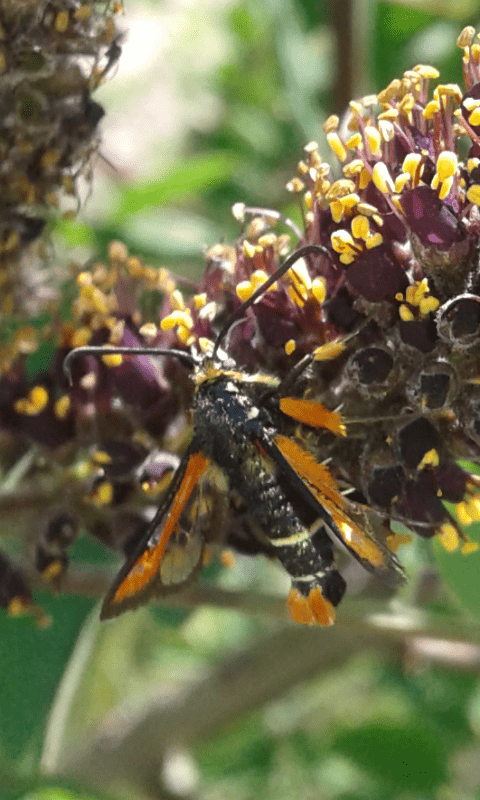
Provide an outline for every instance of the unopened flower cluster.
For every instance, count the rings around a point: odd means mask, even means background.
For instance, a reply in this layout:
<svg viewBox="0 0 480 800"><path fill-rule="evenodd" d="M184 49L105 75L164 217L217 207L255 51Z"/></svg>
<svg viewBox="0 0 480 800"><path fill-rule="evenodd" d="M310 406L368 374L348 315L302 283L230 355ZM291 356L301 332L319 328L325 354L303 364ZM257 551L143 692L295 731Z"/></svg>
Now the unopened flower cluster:
<svg viewBox="0 0 480 800"><path fill-rule="evenodd" d="M206 349L226 322L293 250L305 244L323 245L323 253L311 253L292 267L232 326L224 345L242 368L286 376L303 356L314 353L313 363L299 379L296 391L316 398L333 410L340 407L347 435L303 434L328 466L339 485L381 517L392 548L397 521L424 538L438 534L446 548L470 552L477 546L467 540L445 503L453 504L461 525L480 520L479 480L460 461L480 462L480 45L473 29L467 28L460 35L464 86L440 83L436 69L420 64L377 94L352 102L345 122L333 116L325 124L326 143L310 142L287 189L297 197L303 221L302 227L272 210L233 206L243 231L235 245L216 244L208 250L205 274L193 291L187 291L164 270L148 267L119 243L111 244L108 261L79 271L72 320L63 326L52 366L34 381L26 376L20 332L17 356L10 356L1 380L0 425L5 433L39 445L52 470L63 478L65 499L46 523L37 566L52 578L61 573L67 559L66 550L79 524L111 545L128 549L128 542L145 525L144 510L163 490L188 440L192 385L187 370L175 358L85 354L73 363L73 384L69 387L60 365L70 348L88 343ZM334 156L334 166L326 161L327 143ZM157 312L143 300L157 298Z"/></svg>

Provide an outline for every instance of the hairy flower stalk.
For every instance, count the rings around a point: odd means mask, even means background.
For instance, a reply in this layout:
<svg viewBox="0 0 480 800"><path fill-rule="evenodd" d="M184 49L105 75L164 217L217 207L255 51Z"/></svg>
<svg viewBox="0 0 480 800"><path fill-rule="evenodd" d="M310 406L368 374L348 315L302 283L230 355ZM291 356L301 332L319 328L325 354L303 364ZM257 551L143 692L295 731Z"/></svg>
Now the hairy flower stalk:
<svg viewBox="0 0 480 800"><path fill-rule="evenodd" d="M326 251L308 255L273 285L233 325L223 346L246 371L264 370L284 379L306 355L315 355L309 368L296 374L295 395L319 400L331 410L340 408L347 436L289 431L304 438L350 497L372 510L391 549L400 542L393 529L398 521L423 538L438 534L447 549L475 550L444 503L453 503L462 526L480 520L480 480L458 461L480 462L480 46L471 27L460 35L465 89L439 83L436 69L420 64L377 94L351 103L346 123L333 116L324 125L326 140L337 162L334 167L322 160L317 143L310 142L287 189L297 195L303 219L303 229L274 210L250 209L239 203L233 209L244 230L235 245L216 244L208 250L206 271L193 293L183 290L166 270L149 267L118 243L111 244L108 261L79 271L72 319L58 330L57 353L49 370L32 381L27 377L20 351L4 371L0 383L0 426L16 454L14 442L36 442L51 470L66 486L46 524L36 562L45 576L58 581L67 564L66 550L80 524L108 544L126 549L146 525L145 510L164 490L189 437L189 410L193 389L187 370L175 358L119 355L83 356L73 363L73 384L69 387L60 367L69 348L85 344L205 349L245 300L272 275L288 253L304 244L321 244ZM235 496L227 496L224 541L248 551L248 521ZM144 298L162 298L155 318L143 316Z"/></svg>

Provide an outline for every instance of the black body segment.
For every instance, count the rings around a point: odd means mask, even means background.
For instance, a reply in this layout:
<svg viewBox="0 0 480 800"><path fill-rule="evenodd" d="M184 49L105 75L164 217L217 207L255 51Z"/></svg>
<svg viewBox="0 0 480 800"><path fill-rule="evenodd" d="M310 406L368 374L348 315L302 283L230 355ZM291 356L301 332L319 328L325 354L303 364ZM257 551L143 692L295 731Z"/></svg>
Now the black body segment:
<svg viewBox="0 0 480 800"><path fill-rule="evenodd" d="M336 606L345 592L345 581L335 568L331 541L318 517L318 510L307 504L278 468L278 464L266 454L273 445L277 429L269 412L253 398L253 384L243 385L221 373L217 377L201 383L195 396L193 408L194 440L205 456L219 465L226 474L231 484L246 503L249 513L258 524L274 546L277 557L292 579L292 586L300 595L307 597L313 589L320 589L324 599ZM329 518L324 509L322 516Z"/></svg>

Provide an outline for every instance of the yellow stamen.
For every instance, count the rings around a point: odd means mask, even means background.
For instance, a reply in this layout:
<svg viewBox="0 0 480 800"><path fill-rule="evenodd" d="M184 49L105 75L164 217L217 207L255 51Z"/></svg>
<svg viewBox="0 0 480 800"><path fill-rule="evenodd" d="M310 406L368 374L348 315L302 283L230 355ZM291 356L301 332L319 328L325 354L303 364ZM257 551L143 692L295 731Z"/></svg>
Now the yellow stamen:
<svg viewBox="0 0 480 800"><path fill-rule="evenodd" d="M437 467L439 463L439 456L438 452L434 447L425 454L420 462L417 467L418 470L422 470L428 466L433 467Z"/></svg>
<svg viewBox="0 0 480 800"><path fill-rule="evenodd" d="M469 47L472 43L474 38L475 32L475 28L472 26L466 26L459 35L457 39L457 45L461 48L465 48Z"/></svg>
<svg viewBox="0 0 480 800"><path fill-rule="evenodd" d="M405 187L411 180L411 177L408 173L404 172L395 177L395 192L399 194L402 192Z"/></svg>
<svg viewBox="0 0 480 800"><path fill-rule="evenodd" d="M341 229L331 234L331 240L334 250L339 253L356 253L358 250L350 233L343 229Z"/></svg>
<svg viewBox="0 0 480 800"><path fill-rule="evenodd" d="M455 527L450 523L444 523L441 527L438 536L439 539L444 548L449 552L456 550L459 544L459 536L457 531Z"/></svg>
<svg viewBox="0 0 480 800"><path fill-rule="evenodd" d="M201 337L198 339L198 343L201 350L204 354L211 354L213 350L213 344L212 340L211 340L206 337Z"/></svg>
<svg viewBox="0 0 480 800"><path fill-rule="evenodd" d="M367 250L369 250L379 246L383 243L383 236L378 231L368 237L365 243Z"/></svg>
<svg viewBox="0 0 480 800"><path fill-rule="evenodd" d="M395 129L391 121L387 119L383 119L378 121L378 127L382 138L385 142L389 142L393 140L395 135Z"/></svg>
<svg viewBox="0 0 480 800"><path fill-rule="evenodd" d="M120 354L106 354L102 356L102 360L107 366L112 367L116 367L120 366L123 362L123 356Z"/></svg>
<svg viewBox="0 0 480 800"><path fill-rule="evenodd" d="M339 200L335 200L330 203L330 209L332 216L333 221L338 223L342 220L344 213L344 208L342 204Z"/></svg>
<svg viewBox="0 0 480 800"><path fill-rule="evenodd" d="M415 179L418 168L421 162L422 158L421 154L415 153L409 153L404 159L402 166L402 170L410 175L412 179Z"/></svg>
<svg viewBox="0 0 480 800"><path fill-rule="evenodd" d="M371 125L367 125L365 128L365 134L370 150L373 155L379 154L381 149L381 136L379 130L375 127Z"/></svg>
<svg viewBox="0 0 480 800"><path fill-rule="evenodd" d="M60 419L64 419L67 415L71 405L70 397L68 395L64 395L55 402L54 407L54 413L56 417Z"/></svg>
<svg viewBox="0 0 480 800"><path fill-rule="evenodd" d="M440 303L438 299L434 297L427 297L429 298L424 298L419 302L420 313L425 316L436 311L439 307Z"/></svg>
<svg viewBox="0 0 480 800"><path fill-rule="evenodd" d="M305 187L304 182L297 177L293 177L286 185L286 190L292 193L299 193L303 191Z"/></svg>
<svg viewBox="0 0 480 800"><path fill-rule="evenodd" d="M383 193L389 194L394 191L395 187L387 166L384 162L377 162L374 167L372 177L375 186Z"/></svg>
<svg viewBox="0 0 480 800"><path fill-rule="evenodd" d="M468 555L472 553L477 551L479 548L479 544L475 542L469 541L465 542L461 545L461 551L462 555Z"/></svg>
<svg viewBox="0 0 480 800"><path fill-rule="evenodd" d="M414 67L414 71L419 73L421 77L428 80L432 79L437 80L440 74L438 70L430 65L419 64Z"/></svg>
<svg viewBox="0 0 480 800"><path fill-rule="evenodd" d="M247 240L244 240L243 245L244 252L247 257L252 259L255 255L257 251L256 246L252 244Z"/></svg>
<svg viewBox="0 0 480 800"><path fill-rule="evenodd" d="M312 281L311 290L312 294L320 305L322 305L326 298L326 282L324 278L318 277Z"/></svg>
<svg viewBox="0 0 480 800"><path fill-rule="evenodd" d="M86 345L90 340L92 335L92 331L86 327L77 329L73 334L72 339L72 347L78 347Z"/></svg>
<svg viewBox="0 0 480 800"><path fill-rule="evenodd" d="M108 505L112 502L113 496L113 487L111 483L107 481L104 481L98 486L89 498L94 505L98 507L103 507Z"/></svg>
<svg viewBox="0 0 480 800"><path fill-rule="evenodd" d="M157 326L153 323L146 323L139 328L139 333L144 337L148 339L152 339L156 337L158 333Z"/></svg>
<svg viewBox="0 0 480 800"><path fill-rule="evenodd" d="M313 354L314 356L314 360L323 361L332 360L339 356L344 350L346 345L341 339L337 339L320 346L314 350Z"/></svg>
<svg viewBox="0 0 480 800"><path fill-rule="evenodd" d="M402 304L399 309L399 314L401 319L405 322L414 320L414 316L411 310L406 305Z"/></svg>
<svg viewBox="0 0 480 800"><path fill-rule="evenodd" d="M360 132L356 132L347 140L346 144L347 148L351 150L359 149L363 149L363 141Z"/></svg>
<svg viewBox="0 0 480 800"><path fill-rule="evenodd" d="M61 11L56 15L54 26L56 31L60 33L64 33L68 29L69 21L69 16L68 11Z"/></svg>
<svg viewBox="0 0 480 800"><path fill-rule="evenodd" d="M177 310L173 311L164 318L162 319L160 324L163 331L168 331L177 326L182 326L190 330L193 326L193 322L188 308L186 311Z"/></svg>
<svg viewBox="0 0 480 800"><path fill-rule="evenodd" d="M480 205L480 184L472 184L467 191L467 199L472 203L476 205Z"/></svg>
<svg viewBox="0 0 480 800"><path fill-rule="evenodd" d="M98 450L93 453L92 458L97 464L104 465L112 463L112 459L108 452L100 450Z"/></svg>
<svg viewBox="0 0 480 800"><path fill-rule="evenodd" d="M345 161L347 157L347 152L339 136L336 132L332 132L327 134L327 141L330 147L334 153L341 162Z"/></svg>
<svg viewBox="0 0 480 800"><path fill-rule="evenodd" d="M423 110L422 114L425 120L429 120L433 119L436 114L440 112L440 103L436 100L431 100L427 104Z"/></svg>
<svg viewBox="0 0 480 800"><path fill-rule="evenodd" d="M352 218L351 223L351 229L353 237L358 239L362 239L366 240L370 234L370 225L368 217L364 215L359 214Z"/></svg>

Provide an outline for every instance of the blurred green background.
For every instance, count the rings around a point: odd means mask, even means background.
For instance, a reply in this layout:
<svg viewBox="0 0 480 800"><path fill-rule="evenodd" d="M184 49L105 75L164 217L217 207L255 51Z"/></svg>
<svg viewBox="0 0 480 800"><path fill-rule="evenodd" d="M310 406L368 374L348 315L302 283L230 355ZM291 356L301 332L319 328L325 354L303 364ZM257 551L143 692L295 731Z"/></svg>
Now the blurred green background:
<svg viewBox="0 0 480 800"><path fill-rule="evenodd" d="M310 800L473 800L480 797L480 555L458 556L416 541L401 552L411 579L396 602L351 600L343 605L338 625L332 630L297 629L283 618L284 579L271 564L238 559L233 569L206 577L218 590L192 592L189 608L150 607L100 626L96 601L79 597L38 596L53 619L52 627L38 631L30 620L0 618L0 799L53 800L191 798L202 800ZM80 261L96 254L103 257L110 239L120 239L151 264L168 266L179 275L200 275L204 250L217 241L232 241L239 231L229 209L235 201L278 209L299 218L285 188L308 141L316 138L328 159L320 126L330 113L342 114L349 99L378 91L415 63L430 63L440 69L442 82L461 82L461 57L455 39L467 23L480 29L480 1L268 0L126 0L124 55L95 97L104 105L103 142L92 185L84 187L85 204L76 222L59 222L51 234L58 254ZM99 547L81 540L75 546L73 564L86 569L106 560ZM228 604L251 609L251 613L229 610Z"/></svg>

